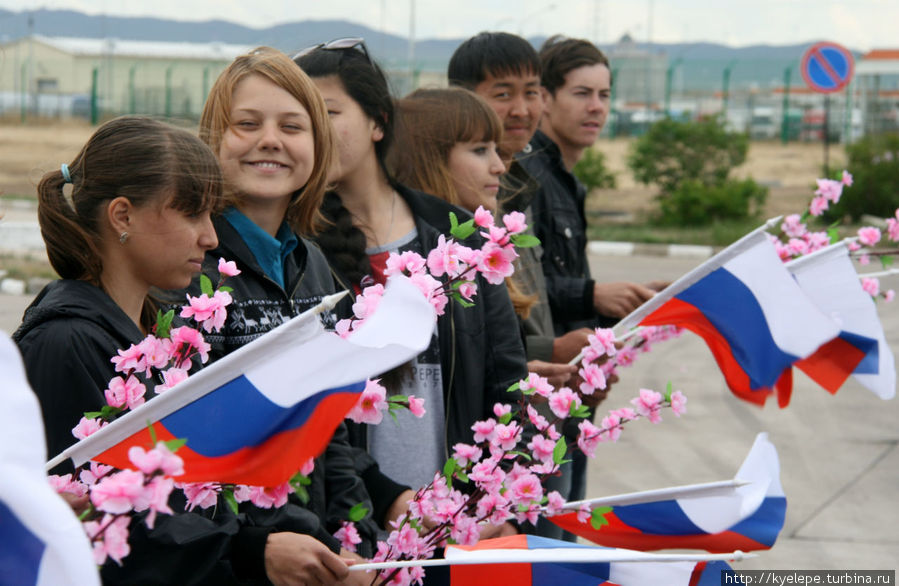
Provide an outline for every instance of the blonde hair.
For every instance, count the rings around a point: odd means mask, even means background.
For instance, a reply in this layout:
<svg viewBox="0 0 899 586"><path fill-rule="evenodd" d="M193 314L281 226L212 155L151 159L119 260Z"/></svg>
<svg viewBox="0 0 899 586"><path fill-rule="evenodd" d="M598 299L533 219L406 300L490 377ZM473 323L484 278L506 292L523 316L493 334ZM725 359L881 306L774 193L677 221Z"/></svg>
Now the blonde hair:
<svg viewBox="0 0 899 586"><path fill-rule="evenodd" d="M270 47L260 47L247 54L237 57L218 78L210 91L200 119L199 137L218 154L224 134L229 127L233 93L237 85L248 76L257 75L267 79L293 96L308 112L313 127L314 161L312 173L306 185L295 192L287 211L287 221L297 233L305 235L314 234L321 220L319 209L327 186L327 177L332 163L336 158L335 144L332 128L323 99L310 78L286 55ZM240 194L228 193L232 204L239 203Z"/></svg>

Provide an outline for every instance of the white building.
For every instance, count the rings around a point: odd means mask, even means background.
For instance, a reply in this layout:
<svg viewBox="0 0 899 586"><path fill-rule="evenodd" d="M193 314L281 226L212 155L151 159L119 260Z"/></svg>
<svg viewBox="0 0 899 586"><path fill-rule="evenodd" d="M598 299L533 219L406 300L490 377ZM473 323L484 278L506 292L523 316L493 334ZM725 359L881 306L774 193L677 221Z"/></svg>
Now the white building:
<svg viewBox="0 0 899 586"><path fill-rule="evenodd" d="M89 115L92 95L96 93L98 110L104 114L115 115L129 113L191 117L199 116L209 88L223 69L237 56L251 50L251 46L214 43L161 42L55 37L33 35L0 45L0 113L19 112L54 116Z"/></svg>

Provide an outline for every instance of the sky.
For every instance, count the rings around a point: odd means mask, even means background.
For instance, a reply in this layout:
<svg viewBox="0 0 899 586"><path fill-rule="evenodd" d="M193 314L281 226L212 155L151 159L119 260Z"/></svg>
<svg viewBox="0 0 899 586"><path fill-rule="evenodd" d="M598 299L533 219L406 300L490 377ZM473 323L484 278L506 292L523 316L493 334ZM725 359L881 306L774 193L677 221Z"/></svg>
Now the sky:
<svg viewBox="0 0 899 586"><path fill-rule="evenodd" d="M856 50L899 47L899 0L255 0L248 2L213 0L32 0L28 3L37 8L78 10L85 13L124 16L153 16L187 21L221 19L257 28L301 20L345 19L407 38L414 26L415 39L468 37L484 30L504 30L526 36L558 34L587 38L602 44L612 43L627 32L638 41L669 43L692 42L712 42L738 47L760 44L780 45L804 43L813 40L830 40ZM0 0L0 7L15 11L23 10L23 0Z"/></svg>

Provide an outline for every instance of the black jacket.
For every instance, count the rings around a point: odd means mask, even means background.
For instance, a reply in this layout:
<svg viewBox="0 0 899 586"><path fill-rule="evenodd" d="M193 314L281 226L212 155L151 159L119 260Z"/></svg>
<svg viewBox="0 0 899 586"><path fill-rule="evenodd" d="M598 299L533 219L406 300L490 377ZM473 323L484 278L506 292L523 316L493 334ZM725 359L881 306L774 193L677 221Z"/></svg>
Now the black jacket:
<svg viewBox="0 0 899 586"><path fill-rule="evenodd" d="M448 458L454 443L472 443L471 424L493 416L492 407L496 402L516 404L521 394L505 392L509 386L527 376L525 356L516 318L505 285L489 285L480 275L477 279L478 293L473 307L465 308L453 301L447 304L444 314L437 319L446 418L444 442ZM439 198L398 185L397 190L411 209L422 248L426 253L437 246L439 234L450 234L449 212L455 212L461 223L471 215ZM366 426L350 424L351 444L367 450ZM475 249L482 245L481 236L474 235L462 243ZM362 463L373 465L374 461L368 456L366 461L361 454L356 467L366 468ZM335 273L340 286L353 290L345 279Z"/></svg>
<svg viewBox="0 0 899 586"><path fill-rule="evenodd" d="M49 453L56 454L76 441L70 432L86 411L96 411L106 404L103 392L116 374L109 357L143 339L143 334L104 291L83 281L61 280L49 284L26 310L23 323L14 335L24 360L29 381L41 404ZM211 584L266 583L262 554L267 536L273 529L300 530L301 524L286 514L263 527L244 515L236 516L222 503L214 510L185 513L183 495L175 490L169 503L176 515L159 515L152 531L141 522L131 522L130 552L121 567L110 561L100 571L105 584ZM153 397L152 384L148 384L147 398Z"/></svg>
<svg viewBox="0 0 899 586"><path fill-rule="evenodd" d="M565 169L558 146L542 132L538 130L529 144L529 151L519 156L519 163L541 184L532 204L535 235L540 239L543 250L543 267L556 336L581 327L595 327L599 324L593 302L594 281L591 277L586 251L587 240L585 210L586 188L576 177Z"/></svg>
<svg viewBox="0 0 899 586"><path fill-rule="evenodd" d="M284 322L319 304L323 297L335 291L330 269L320 250L308 240L300 238L297 246L284 262L286 290L268 277L236 229L223 216L213 220L220 246L206 254L203 271L215 284L219 278L217 267L219 257L236 263L242 274L227 279L233 301L229 307L226 323L220 332L204 335L211 346L210 357L213 361L250 342ZM307 514L309 526L304 533L313 535L337 553L340 548L339 542L330 535L341 527L341 521L349 520L349 510L359 502L372 511L370 498L354 466L353 451L348 442L346 427L341 423L322 457L317 458L308 489L311 501L302 507ZM373 521L368 518L355 524L364 542L359 545L359 554L373 556L377 529ZM320 315L327 328L334 325L334 315L329 312Z"/></svg>

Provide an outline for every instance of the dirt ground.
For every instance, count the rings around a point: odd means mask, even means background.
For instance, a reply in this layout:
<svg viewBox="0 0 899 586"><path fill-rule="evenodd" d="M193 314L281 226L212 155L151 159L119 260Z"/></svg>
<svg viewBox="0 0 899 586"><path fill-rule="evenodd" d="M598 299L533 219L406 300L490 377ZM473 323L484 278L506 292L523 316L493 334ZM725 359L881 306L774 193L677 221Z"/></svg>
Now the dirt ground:
<svg viewBox="0 0 899 586"><path fill-rule="evenodd" d="M65 122L31 126L0 125L0 193L10 196L32 196L43 173L73 159L93 130L87 123ZM823 147L819 144L792 143L784 146L778 142L752 142L747 162L734 172L737 177L751 177L770 189L766 213L768 217L801 209L810 200L814 179L819 176L823 161ZM610 167L617 175L618 189L595 192L591 197L589 207L607 212L633 213L651 209L655 189L635 183L626 165L626 158L632 140L628 139L601 140L596 147L605 154ZM830 146L830 166L837 166L845 159L841 146Z"/></svg>

